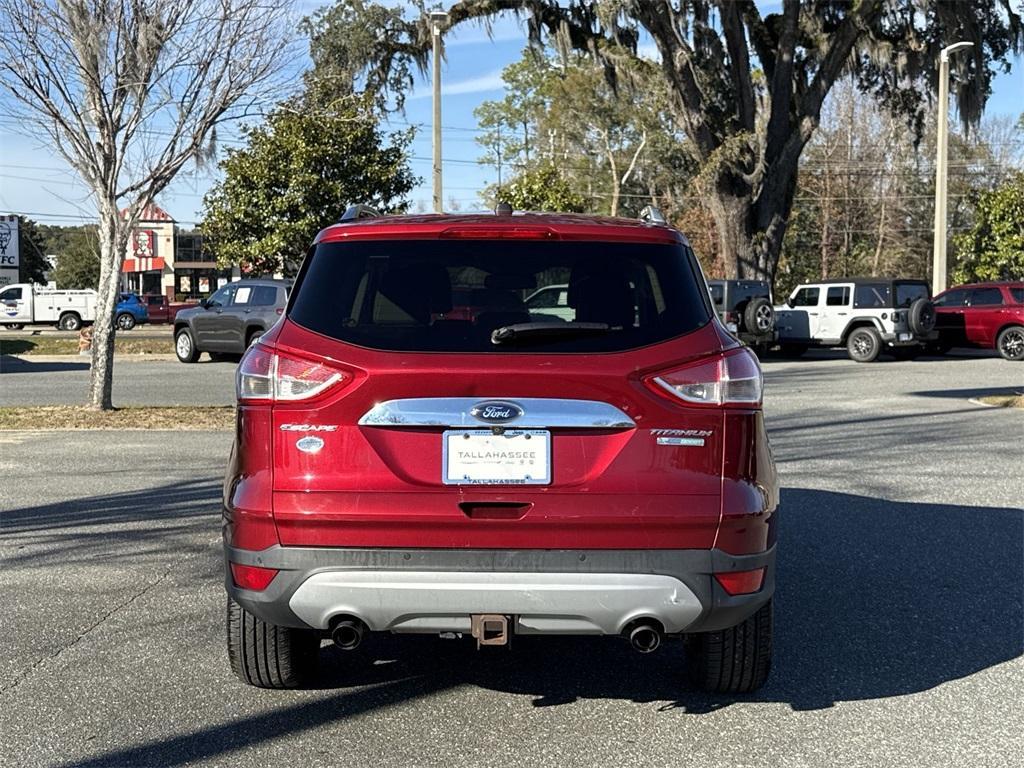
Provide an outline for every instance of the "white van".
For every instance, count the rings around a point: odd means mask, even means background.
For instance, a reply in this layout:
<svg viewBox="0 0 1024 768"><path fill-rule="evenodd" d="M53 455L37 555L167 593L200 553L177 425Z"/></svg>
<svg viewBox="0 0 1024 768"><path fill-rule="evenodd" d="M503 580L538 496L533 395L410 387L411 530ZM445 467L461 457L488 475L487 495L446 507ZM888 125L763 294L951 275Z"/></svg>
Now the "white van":
<svg viewBox="0 0 1024 768"><path fill-rule="evenodd" d="M97 297L96 290L55 290L27 283L13 285L0 289L0 324L10 329L19 330L26 324L52 324L63 330L74 331L95 320Z"/></svg>

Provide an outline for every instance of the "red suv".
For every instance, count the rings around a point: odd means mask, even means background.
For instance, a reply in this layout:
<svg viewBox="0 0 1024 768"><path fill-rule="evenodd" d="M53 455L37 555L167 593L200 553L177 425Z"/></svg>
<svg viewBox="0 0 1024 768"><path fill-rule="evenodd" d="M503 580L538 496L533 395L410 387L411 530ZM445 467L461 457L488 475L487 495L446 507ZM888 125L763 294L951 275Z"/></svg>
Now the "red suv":
<svg viewBox="0 0 1024 768"><path fill-rule="evenodd" d="M967 285L952 288L935 297L933 301L937 312L936 328L939 333L939 341L934 345L940 353L954 347L963 346L995 349L1004 359L1017 361L1024 360L1024 282L993 282Z"/></svg>
<svg viewBox="0 0 1024 768"><path fill-rule="evenodd" d="M471 635L481 645L505 645L513 635L610 635L626 637L636 651L652 652L668 637L682 637L689 677L704 689L729 693L754 690L766 680L770 664L778 484L762 414L762 376L756 356L728 333L716 317L700 267L684 236L658 222L531 214L415 216L345 220L322 231L300 269L284 318L247 352L237 371L238 422L224 496L228 646L233 671L248 684L272 688L301 686L313 674L322 638L350 650L375 632ZM571 316L528 309L524 299L549 285L566 285ZM453 307L453 295L474 292L474 318Z"/></svg>

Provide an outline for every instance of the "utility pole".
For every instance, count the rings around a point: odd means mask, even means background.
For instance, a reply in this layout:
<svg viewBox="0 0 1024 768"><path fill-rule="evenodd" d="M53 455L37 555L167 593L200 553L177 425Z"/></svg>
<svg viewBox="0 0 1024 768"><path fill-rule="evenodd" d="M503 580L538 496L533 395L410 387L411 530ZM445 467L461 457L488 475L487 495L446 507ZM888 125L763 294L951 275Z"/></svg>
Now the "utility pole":
<svg viewBox="0 0 1024 768"><path fill-rule="evenodd" d="M448 14L442 11L435 11L430 14L433 48L433 68L432 75L433 97L433 205L435 213L443 213L442 174L442 154L441 143L442 139L441 122L441 37L443 25L447 22Z"/></svg>
<svg viewBox="0 0 1024 768"><path fill-rule="evenodd" d="M963 41L946 47L940 52L939 63L939 90L937 122L937 144L935 204L932 280L932 291L934 296L947 288L947 184L949 85L949 55L956 50L971 47L974 43Z"/></svg>

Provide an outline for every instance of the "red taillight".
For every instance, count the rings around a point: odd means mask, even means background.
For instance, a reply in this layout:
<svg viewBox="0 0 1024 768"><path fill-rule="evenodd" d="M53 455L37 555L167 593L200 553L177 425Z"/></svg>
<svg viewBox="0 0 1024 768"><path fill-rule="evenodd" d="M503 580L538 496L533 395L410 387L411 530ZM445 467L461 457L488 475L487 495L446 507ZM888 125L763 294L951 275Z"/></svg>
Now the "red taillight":
<svg viewBox="0 0 1024 768"><path fill-rule="evenodd" d="M719 573L714 574L715 578L728 594L734 596L754 593L761 589L763 582L765 569L763 567L754 570Z"/></svg>
<svg viewBox="0 0 1024 768"><path fill-rule="evenodd" d="M527 227L499 228L479 227L452 227L442 231L438 237L444 239L473 239L534 240L558 239L557 233L547 228Z"/></svg>
<svg viewBox="0 0 1024 768"><path fill-rule="evenodd" d="M263 591L277 575L279 570L268 568L231 563L230 566L234 583L239 588L256 591Z"/></svg>
<svg viewBox="0 0 1024 768"><path fill-rule="evenodd" d="M353 375L318 362L271 350L257 343L247 351L238 367L236 375L236 394L239 401L294 401L307 399L323 393L328 388L349 383L353 380Z"/></svg>
<svg viewBox="0 0 1024 768"><path fill-rule="evenodd" d="M762 375L756 354L744 347L643 379L645 384L656 393L691 404L716 406L735 405L750 407L760 407L762 400Z"/></svg>

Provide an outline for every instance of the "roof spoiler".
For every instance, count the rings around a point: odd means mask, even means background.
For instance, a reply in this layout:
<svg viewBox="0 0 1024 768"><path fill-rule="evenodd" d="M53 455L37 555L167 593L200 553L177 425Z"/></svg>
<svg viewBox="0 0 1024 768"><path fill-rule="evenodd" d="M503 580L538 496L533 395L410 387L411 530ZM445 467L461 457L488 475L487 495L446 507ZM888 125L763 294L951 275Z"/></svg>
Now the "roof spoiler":
<svg viewBox="0 0 1024 768"><path fill-rule="evenodd" d="M340 218L338 222L347 222L370 218L378 218L383 215L371 206L364 204L354 204L348 206Z"/></svg>
<svg viewBox="0 0 1024 768"><path fill-rule="evenodd" d="M659 208L651 205L646 205L640 212L639 219L647 223L658 224L667 224L667 220Z"/></svg>

